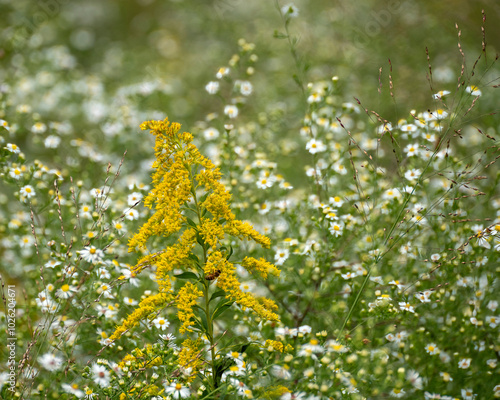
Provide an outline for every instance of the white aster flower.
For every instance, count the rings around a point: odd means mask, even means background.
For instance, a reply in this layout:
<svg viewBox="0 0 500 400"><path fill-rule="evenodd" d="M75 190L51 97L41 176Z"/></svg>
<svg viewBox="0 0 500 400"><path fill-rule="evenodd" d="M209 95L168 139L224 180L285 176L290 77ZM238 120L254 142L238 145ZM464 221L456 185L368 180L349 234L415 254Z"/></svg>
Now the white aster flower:
<svg viewBox="0 0 500 400"><path fill-rule="evenodd" d="M289 3L289 4L284 5L281 9L282 14L287 18L296 18L299 14L299 10L293 3Z"/></svg>
<svg viewBox="0 0 500 400"><path fill-rule="evenodd" d="M238 110L237 106L233 105L226 105L224 109L224 114L228 116L228 117L232 119L237 117L238 115Z"/></svg>
<svg viewBox="0 0 500 400"><path fill-rule="evenodd" d="M22 187L20 191L21 196L25 197L23 198L28 198L28 199L33 197L37 194L36 193L34 189L31 185L27 185L23 187Z"/></svg>
<svg viewBox="0 0 500 400"><path fill-rule="evenodd" d="M327 149L326 145L324 145L322 141L314 139L309 140L307 144L306 145L306 150L307 150L312 154L314 154L325 151Z"/></svg>
<svg viewBox="0 0 500 400"><path fill-rule="evenodd" d="M210 94L216 94L219 90L219 86L220 88L219 82L215 81L211 81L205 86L205 90Z"/></svg>
<svg viewBox="0 0 500 400"><path fill-rule="evenodd" d="M99 261L104 257L104 253L102 250L98 249L94 246L87 246L79 252L82 259L90 263L95 263Z"/></svg>
<svg viewBox="0 0 500 400"><path fill-rule="evenodd" d="M38 361L41 367L49 371L55 371L59 370L62 366L63 362L62 358L58 357L51 353L47 353L38 358Z"/></svg>

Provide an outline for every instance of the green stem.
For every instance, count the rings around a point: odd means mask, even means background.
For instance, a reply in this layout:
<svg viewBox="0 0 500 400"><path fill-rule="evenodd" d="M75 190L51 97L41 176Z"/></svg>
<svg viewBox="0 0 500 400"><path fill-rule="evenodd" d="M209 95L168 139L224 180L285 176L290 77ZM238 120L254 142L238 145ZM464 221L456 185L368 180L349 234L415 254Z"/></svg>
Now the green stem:
<svg viewBox="0 0 500 400"><path fill-rule="evenodd" d="M205 301L205 307L204 311L206 315L207 325L207 336L210 343L212 372L211 387L212 390L217 390L217 385L215 371L215 343L213 331L213 323L212 316L210 310L210 299L209 295L210 281L203 279L203 285ZM197 198L196 194L194 178L191 172L190 173L191 177L192 193L198 219L198 224L201 224L202 218L199 204ZM202 246L203 254L203 265L206 265L208 259L207 254L207 250L205 245Z"/></svg>
<svg viewBox="0 0 500 400"><path fill-rule="evenodd" d="M213 322L212 317L210 312L209 299L209 280L205 285L205 310L207 318L207 322L208 332L207 332L210 343L211 355L212 377L212 388L215 390L217 387L216 377L215 358L216 357L215 350L215 342L213 332Z"/></svg>

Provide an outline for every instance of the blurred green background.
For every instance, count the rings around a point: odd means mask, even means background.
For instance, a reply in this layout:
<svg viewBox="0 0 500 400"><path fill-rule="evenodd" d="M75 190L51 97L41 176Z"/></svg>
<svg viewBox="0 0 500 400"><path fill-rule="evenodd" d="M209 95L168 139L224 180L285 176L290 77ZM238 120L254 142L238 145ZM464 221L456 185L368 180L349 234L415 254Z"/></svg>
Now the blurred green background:
<svg viewBox="0 0 500 400"><path fill-rule="evenodd" d="M72 1L66 0L2 0L0 4L2 27L0 38L0 82L8 82L14 89L9 101L11 107L24 102L31 104L34 112L42 112L42 119L69 121L77 128L75 134L97 144L103 140L95 125L129 118L131 107L145 112L141 117L154 118L162 114L182 123L188 130L220 105L220 101L205 92L204 87L237 50L237 39L242 38L256 44L256 53L259 57L252 81L256 93L244 118L256 121L258 113L278 108L283 111L279 137L296 138L304 112L304 99L292 77L296 70L287 40L274 38L275 33L284 31L278 7L289 3L258 0L248 2L241 0L169 0L139 0L129 1L107 0ZM432 104L431 94L441 89L453 90L460 72L461 58L457 45L456 22L462 31L461 40L469 70L482 48L482 8L486 16L486 38L490 54L496 54L500 46L500 3L494 0L386 1L363 0L359 1L295 1L300 16L290 21L290 33L299 39L296 52L308 68L303 82L339 76L345 101L361 100L364 107L376 110L388 120L407 116L410 109L425 110ZM140 117L129 119L124 129L117 128L119 141L113 147L117 155L138 146L136 134ZM65 88L78 92L77 82L86 79L87 90L103 92L97 104L79 106L78 100L65 101ZM131 89L130 85L139 85L139 95L126 105L116 101L118 92ZM425 47L431 56L434 83L432 90L427 81L428 66ZM393 67L394 99L389 96L389 58ZM46 65L57 57L57 67Z"/></svg>

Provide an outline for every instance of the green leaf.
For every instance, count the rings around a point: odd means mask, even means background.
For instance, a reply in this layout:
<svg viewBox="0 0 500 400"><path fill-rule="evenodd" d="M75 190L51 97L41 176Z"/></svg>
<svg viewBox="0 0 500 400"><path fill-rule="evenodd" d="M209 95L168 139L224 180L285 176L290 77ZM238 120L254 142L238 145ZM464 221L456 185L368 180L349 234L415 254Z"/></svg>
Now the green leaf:
<svg viewBox="0 0 500 400"><path fill-rule="evenodd" d="M279 39L284 39L288 38L288 35L282 33L276 30L275 30L273 34L273 37Z"/></svg>
<svg viewBox="0 0 500 400"><path fill-rule="evenodd" d="M244 344L243 343L239 352L242 353L244 353L246 350L251 344L252 343L248 342Z"/></svg>
<svg viewBox="0 0 500 400"><path fill-rule="evenodd" d="M196 304L192 307L197 309L200 311L198 315L200 317L202 325L204 329L204 332L207 333L207 337L208 335L208 325L206 313L206 310L200 306Z"/></svg>
<svg viewBox="0 0 500 400"><path fill-rule="evenodd" d="M213 314L212 320L214 320L221 315L228 309L233 305L234 301L229 301L228 303L228 300L224 299L217 305Z"/></svg>
<svg viewBox="0 0 500 400"><path fill-rule="evenodd" d="M199 280L199 276L192 272L183 272L183 273L175 275L174 276L175 278L180 279Z"/></svg>
<svg viewBox="0 0 500 400"><path fill-rule="evenodd" d="M200 317L204 330L204 331L207 335L207 337L209 336L208 331L209 333L208 326L207 318L205 312L205 311L204 309L202 313L200 313ZM211 339L210 337L209 340ZM201 310L201 307L200 308Z"/></svg>
<svg viewBox="0 0 500 400"><path fill-rule="evenodd" d="M198 199L198 203L203 203L207 198L210 194L210 192L208 192L206 193Z"/></svg>
<svg viewBox="0 0 500 400"><path fill-rule="evenodd" d="M201 245L203 248L205 245L205 243L203 239L199 233L197 233L196 236L197 243Z"/></svg>
<svg viewBox="0 0 500 400"><path fill-rule="evenodd" d="M194 261L199 264L199 259L194 253L190 253L188 257L190 259Z"/></svg>
<svg viewBox="0 0 500 400"><path fill-rule="evenodd" d="M292 76L294 80L299 87L302 87L300 79L297 74L293 74L293 76Z"/></svg>
<svg viewBox="0 0 500 400"><path fill-rule="evenodd" d="M187 217L186 216L187 223L191 226L195 228L197 227L197 225L191 218Z"/></svg>
<svg viewBox="0 0 500 400"><path fill-rule="evenodd" d="M228 260L231 256L233 253L233 249L231 245L229 246L230 248L228 255L226 256L226 260Z"/></svg>
<svg viewBox="0 0 500 400"><path fill-rule="evenodd" d="M194 324L191 328L195 329L201 332L205 332L204 331L202 324L196 319L193 320Z"/></svg>
<svg viewBox="0 0 500 400"><path fill-rule="evenodd" d="M209 300L210 302L215 299L219 297L222 297L226 295L226 292L224 290L220 289L212 294L210 300Z"/></svg>
<svg viewBox="0 0 500 400"><path fill-rule="evenodd" d="M231 358L226 358L227 357L217 361L215 364L215 378L216 384L219 384L222 376L224 372L230 368L231 366L235 364L235 361Z"/></svg>

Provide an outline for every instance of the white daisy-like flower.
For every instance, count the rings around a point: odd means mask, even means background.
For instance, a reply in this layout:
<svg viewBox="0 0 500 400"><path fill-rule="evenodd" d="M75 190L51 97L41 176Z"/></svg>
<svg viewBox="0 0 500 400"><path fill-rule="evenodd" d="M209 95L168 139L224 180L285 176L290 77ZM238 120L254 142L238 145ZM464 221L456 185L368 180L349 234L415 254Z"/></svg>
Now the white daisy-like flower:
<svg viewBox="0 0 500 400"><path fill-rule="evenodd" d="M441 99L450 94L450 91L444 90L442 90L435 94L433 94L433 98L436 99Z"/></svg>
<svg viewBox="0 0 500 400"><path fill-rule="evenodd" d="M36 194L35 190L34 189L31 185L27 185L23 187L22 187L20 191L21 196L22 196L29 199L30 198L34 197Z"/></svg>
<svg viewBox="0 0 500 400"><path fill-rule="evenodd" d="M430 343L425 347L425 351L429 354L432 355L439 354L440 350L439 349L435 343Z"/></svg>
<svg viewBox="0 0 500 400"><path fill-rule="evenodd" d="M275 264L279 266L281 265L288 259L289 255L289 250L287 249L283 249L279 248L281 249L277 249L275 256Z"/></svg>
<svg viewBox="0 0 500 400"><path fill-rule="evenodd" d="M345 166L342 163L338 162L333 165L333 170L341 175L343 175L347 174L347 170Z"/></svg>
<svg viewBox="0 0 500 400"><path fill-rule="evenodd" d="M406 171L404 177L408 180L412 181L416 181L420 176L422 172L421 171L420 169L413 169Z"/></svg>
<svg viewBox="0 0 500 400"><path fill-rule="evenodd" d="M299 10L293 3L289 3L289 4L284 5L281 9L282 14L287 18L296 18L299 14Z"/></svg>
<svg viewBox="0 0 500 400"><path fill-rule="evenodd" d="M94 246L87 246L85 247L80 252L80 256L86 261L90 263L95 263L99 261L101 261L104 256L104 252L102 250L98 249Z"/></svg>
<svg viewBox="0 0 500 400"><path fill-rule="evenodd" d="M74 286L66 284L63 284L56 292L56 297L58 297L64 299L71 297L72 293L76 292L77 290L78 289Z"/></svg>
<svg viewBox="0 0 500 400"><path fill-rule="evenodd" d="M54 135L50 135L46 137L44 141L44 144L46 148L57 148L59 145L61 141L61 138L58 136Z"/></svg>
<svg viewBox="0 0 500 400"><path fill-rule="evenodd" d="M424 302L429 302L431 301L430 297L432 293L430 290L425 290L427 291L417 293L416 296L420 301L426 303Z"/></svg>
<svg viewBox="0 0 500 400"><path fill-rule="evenodd" d="M10 128L7 121L3 120L4 119L0 119L0 127L2 127L8 131L10 130Z"/></svg>
<svg viewBox="0 0 500 400"><path fill-rule="evenodd" d="M230 70L228 67L222 67L217 71L216 76L219 80L220 79L225 76L229 74Z"/></svg>
<svg viewBox="0 0 500 400"><path fill-rule="evenodd" d="M440 120L445 118L448 116L448 112L442 109L438 109L431 113L435 119Z"/></svg>
<svg viewBox="0 0 500 400"><path fill-rule="evenodd" d="M82 398L85 394L83 390L79 389L78 385L75 383L71 384L62 383L61 386L64 391L77 397L78 398Z"/></svg>
<svg viewBox="0 0 500 400"><path fill-rule="evenodd" d="M341 236L343 233L344 225L342 222L336 221L334 221L330 223L329 232L336 237L337 237Z"/></svg>
<svg viewBox="0 0 500 400"><path fill-rule="evenodd" d="M137 210L133 209L130 209L125 212L125 218L128 220L136 220L139 216L139 214Z"/></svg>
<svg viewBox="0 0 500 400"><path fill-rule="evenodd" d="M106 387L109 386L110 380L110 373L106 367L102 365L94 364L93 363L92 369L92 373L93 379L95 383L102 387Z"/></svg>
<svg viewBox="0 0 500 400"><path fill-rule="evenodd" d="M23 176L23 172L21 168L17 167L13 168L9 171L9 176L13 178L14 179L18 180L19 179Z"/></svg>
<svg viewBox="0 0 500 400"><path fill-rule="evenodd" d="M90 195L94 198L99 198L104 196L104 191L98 188L94 188L90 190Z"/></svg>
<svg viewBox="0 0 500 400"><path fill-rule="evenodd" d="M210 94L216 94L219 90L219 86L220 88L219 82L215 81L211 81L205 86L205 90Z"/></svg>
<svg viewBox="0 0 500 400"><path fill-rule="evenodd" d="M241 81L239 84L240 93L245 96L247 96L251 94L253 90L253 88L252 84L248 81Z"/></svg>
<svg viewBox="0 0 500 400"><path fill-rule="evenodd" d="M399 302L399 306L401 310L406 311L413 313L415 311L413 306L411 306L411 304L407 302Z"/></svg>
<svg viewBox="0 0 500 400"><path fill-rule="evenodd" d="M220 134L218 130L216 128L210 127L203 131L204 136L206 140L213 140L218 138Z"/></svg>
<svg viewBox="0 0 500 400"><path fill-rule="evenodd" d="M41 122L37 122L32 126L31 131L32 133L39 134L43 133L47 130L47 126L43 123Z"/></svg>
<svg viewBox="0 0 500 400"><path fill-rule="evenodd" d="M458 368L465 369L469 368L471 362L471 358L462 358L458 363Z"/></svg>
<svg viewBox="0 0 500 400"><path fill-rule="evenodd" d="M138 301L128 297L124 297L123 302L124 300L124 304L132 306L134 306L138 304Z"/></svg>
<svg viewBox="0 0 500 400"><path fill-rule="evenodd" d="M471 85L466 88L466 92L469 93L474 96L480 96L482 93L480 89L476 86L475 85Z"/></svg>
<svg viewBox="0 0 500 400"><path fill-rule="evenodd" d="M500 322L500 317L494 316L487 316L485 319L485 323L490 324L488 325L492 328L496 328Z"/></svg>
<svg viewBox="0 0 500 400"><path fill-rule="evenodd" d="M337 208L342 206L344 202L341 197L337 196L333 197L330 197L329 200L330 204L334 207Z"/></svg>
<svg viewBox="0 0 500 400"><path fill-rule="evenodd" d="M143 196L143 194L139 192L134 192L130 194L129 194L127 198L127 202L128 206L133 206L135 205L142 200Z"/></svg>
<svg viewBox="0 0 500 400"><path fill-rule="evenodd" d="M320 93L316 92L314 93L313 93L308 97L307 101L309 104L316 103L320 102L322 100L322 96Z"/></svg>
<svg viewBox="0 0 500 400"><path fill-rule="evenodd" d="M189 389L182 384L177 382L172 382L169 386L165 387L165 393L171 395L173 399L179 399L186 398L190 396L190 392Z"/></svg>
<svg viewBox="0 0 500 400"><path fill-rule="evenodd" d="M45 263L44 267L47 268L52 268L52 269L60 265L61 263L61 262L54 259L52 259Z"/></svg>
<svg viewBox="0 0 500 400"><path fill-rule="evenodd" d="M322 141L314 139L309 140L307 144L306 145L306 150L307 150L312 154L314 154L325 151L327 147Z"/></svg>
<svg viewBox="0 0 500 400"><path fill-rule="evenodd" d="M409 144L405 147L404 151L407 155L408 157L417 156L419 153L419 149L418 144Z"/></svg>
<svg viewBox="0 0 500 400"><path fill-rule="evenodd" d="M21 150L20 149L17 145L12 143L8 143L5 148L6 149L12 153L17 154L19 154Z"/></svg>
<svg viewBox="0 0 500 400"><path fill-rule="evenodd" d="M59 370L62 366L63 362L63 359L51 353L47 353L38 358L38 361L41 367L49 371L55 371Z"/></svg>
<svg viewBox="0 0 500 400"><path fill-rule="evenodd" d="M167 320L162 317L158 317L152 321L152 323L155 327L159 329L164 330L169 327L170 324L168 320Z"/></svg>
<svg viewBox="0 0 500 400"><path fill-rule="evenodd" d="M276 180L271 177L273 176L262 176L257 180L256 184L258 188L263 189L269 188L272 187L275 181Z"/></svg>
<svg viewBox="0 0 500 400"><path fill-rule="evenodd" d="M232 119L237 117L239 112L237 106L233 105L226 105L224 109L224 114L228 116L228 117Z"/></svg>

